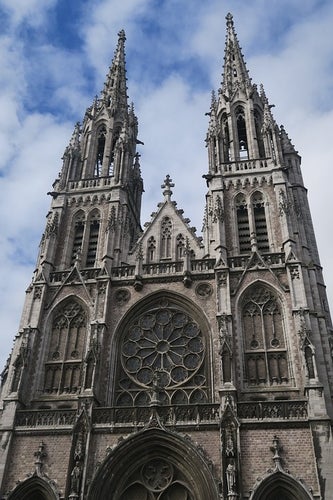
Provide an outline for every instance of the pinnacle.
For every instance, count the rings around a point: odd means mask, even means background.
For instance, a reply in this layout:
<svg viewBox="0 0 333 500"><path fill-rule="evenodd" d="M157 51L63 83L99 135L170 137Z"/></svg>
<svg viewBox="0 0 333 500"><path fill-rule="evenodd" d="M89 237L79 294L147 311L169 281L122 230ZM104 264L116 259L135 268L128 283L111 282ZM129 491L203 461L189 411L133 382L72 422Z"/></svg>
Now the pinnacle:
<svg viewBox="0 0 333 500"><path fill-rule="evenodd" d="M225 47L224 64L222 83L222 93L230 97L230 96L234 94L235 90L239 88L246 92L251 85L251 80L249 77L243 55L237 37L234 27L233 16L229 12L226 17L227 23L227 30Z"/></svg>

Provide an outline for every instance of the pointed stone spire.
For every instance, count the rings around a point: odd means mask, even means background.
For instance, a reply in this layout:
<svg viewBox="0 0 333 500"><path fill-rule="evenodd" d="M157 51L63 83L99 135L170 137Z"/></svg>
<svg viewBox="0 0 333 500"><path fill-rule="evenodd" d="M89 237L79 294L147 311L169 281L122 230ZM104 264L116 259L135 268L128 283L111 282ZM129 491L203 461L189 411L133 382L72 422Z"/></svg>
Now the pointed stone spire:
<svg viewBox="0 0 333 500"><path fill-rule="evenodd" d="M224 62L224 66L222 84L222 93L226 96L231 97L235 91L239 88L245 92L252 87L251 82L241 50L234 27L233 17L229 12L226 17L227 23L227 29Z"/></svg>
<svg viewBox="0 0 333 500"><path fill-rule="evenodd" d="M104 102L108 107L112 108L113 112L121 110L127 111L127 97L126 74L125 51L125 42L126 38L124 30L121 30L118 34L118 42L114 57L107 76L103 91L102 91Z"/></svg>

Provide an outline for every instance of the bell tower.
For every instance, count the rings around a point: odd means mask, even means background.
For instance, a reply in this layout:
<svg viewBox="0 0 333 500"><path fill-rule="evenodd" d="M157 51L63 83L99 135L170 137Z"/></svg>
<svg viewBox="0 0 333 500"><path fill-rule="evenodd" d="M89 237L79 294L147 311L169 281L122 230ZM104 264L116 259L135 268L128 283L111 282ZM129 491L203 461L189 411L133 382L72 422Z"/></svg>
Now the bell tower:
<svg viewBox="0 0 333 500"><path fill-rule="evenodd" d="M235 31L232 15L228 14L222 83L217 95L212 94L207 137L208 161L206 208L204 222L204 238L206 253L216 257L217 301L217 319L219 324L222 359L222 398L234 395L238 402L238 417L243 418L256 400L261 402L256 411L264 411L265 406L280 400L302 400L305 394L308 404L308 418L319 421L312 428L314 442L320 451L328 414L332 418L332 403L331 394L333 378L331 349L332 343L332 327L309 207L300 167L301 159L291 142L283 126L279 127L272 114L272 107L261 84L259 90L249 76ZM320 474L327 474L324 458Z"/></svg>
<svg viewBox="0 0 333 500"><path fill-rule="evenodd" d="M67 269L77 259L82 267L107 266L118 265L125 256L141 232L140 221L141 201L143 189L143 184L140 172L139 155L136 151L138 130L138 124L133 105L128 106L127 95L125 57L125 34L122 30L119 34L118 44L101 96L96 98L85 114L82 124L76 123L72 137L63 157L63 166L59 177L54 184L54 190L51 194L54 199L54 212L49 215L51 219L55 217L60 225L71 226L71 233L63 244L53 249L52 256L45 258L55 269ZM87 204L97 206L94 211L81 210Z"/></svg>

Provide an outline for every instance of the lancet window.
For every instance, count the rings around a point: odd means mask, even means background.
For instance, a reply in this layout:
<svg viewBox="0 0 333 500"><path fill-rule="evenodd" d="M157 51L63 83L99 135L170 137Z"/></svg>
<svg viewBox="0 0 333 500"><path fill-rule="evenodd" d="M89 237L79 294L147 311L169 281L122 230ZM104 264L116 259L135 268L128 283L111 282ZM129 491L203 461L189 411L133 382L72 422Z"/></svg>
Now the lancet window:
<svg viewBox="0 0 333 500"><path fill-rule="evenodd" d="M166 405L177 404L203 403L208 401L208 390L206 374L206 351L204 337L199 324L192 316L176 303L170 300L162 299L134 318L129 324L121 339L119 358L119 369L116 396L116 406L147 406L154 400Z"/></svg>
<svg viewBox="0 0 333 500"><path fill-rule="evenodd" d="M255 192L250 198L245 196L242 192L235 197L236 218L238 234L238 245L240 254L249 253L254 248L260 252L269 252L270 248L268 232L264 197L261 192Z"/></svg>
<svg viewBox="0 0 333 500"><path fill-rule="evenodd" d="M286 384L289 382L287 351L285 341L282 311L280 302L274 293L267 287L260 284L251 287L246 294L242 303L242 314L245 360L245 380L248 386L268 386Z"/></svg>
<svg viewBox="0 0 333 500"><path fill-rule="evenodd" d="M82 363L86 341L87 327L87 320L85 312L82 306L76 300L68 300L57 308L53 316L51 328L50 340L45 367L44 392L53 395L66 393L71 394L76 394L80 391L82 375Z"/></svg>
<svg viewBox="0 0 333 500"><path fill-rule="evenodd" d="M74 222L74 233L72 249L71 258L71 265L73 265L75 261L80 255L82 251L82 246L84 233L85 223L85 217L83 212L79 212L75 217Z"/></svg>
<svg viewBox="0 0 333 500"><path fill-rule="evenodd" d="M97 148L95 165L94 174L95 177L99 177L101 174L104 155L106 137L106 133L107 133L105 125L102 125L98 131L97 138Z"/></svg>
<svg viewBox="0 0 333 500"><path fill-rule="evenodd" d="M183 235L182 234L178 234L176 238L176 259L179 260L183 259L185 254L185 240Z"/></svg>
<svg viewBox="0 0 333 500"><path fill-rule="evenodd" d="M100 219L99 212L95 211L90 218L89 233L87 250L86 263L86 267L92 267L95 265L97 250L98 241L100 225Z"/></svg>
<svg viewBox="0 0 333 500"><path fill-rule="evenodd" d="M264 202L262 194L258 192L253 195L251 200L253 209L254 221L255 231L257 246L258 250L264 252L269 252L269 245L267 227L266 219Z"/></svg>
<svg viewBox="0 0 333 500"><path fill-rule="evenodd" d="M155 260L156 256L156 241L154 237L152 236L148 239L147 252L147 260L148 262L152 262Z"/></svg>
<svg viewBox="0 0 333 500"><path fill-rule="evenodd" d="M250 230L249 217L247 205L245 196L243 193L239 193L236 198L236 209L237 221L238 237L239 249L240 253L247 253L251 251L250 234Z"/></svg>
<svg viewBox="0 0 333 500"><path fill-rule="evenodd" d="M259 158L264 158L265 156L264 144L262 134L262 118L260 112L256 109L254 112L254 119L256 136L258 148Z"/></svg>
<svg viewBox="0 0 333 500"><path fill-rule="evenodd" d="M117 127L114 131L113 135L111 151L110 158L109 173L110 177L112 175L114 175L114 170L115 152L116 144L119 138L121 129L119 128L121 127Z"/></svg>
<svg viewBox="0 0 333 500"><path fill-rule="evenodd" d="M239 150L238 148L239 155L239 159L242 160L248 159L248 144L246 126L245 115L244 110L242 106L237 106L235 114L236 115L236 119L238 138L238 142Z"/></svg>
<svg viewBox="0 0 333 500"><path fill-rule="evenodd" d="M168 217L164 217L161 224L161 258L171 258L171 247L172 227L172 223L170 218Z"/></svg>
<svg viewBox="0 0 333 500"><path fill-rule="evenodd" d="M223 160L224 162L228 162L231 158L230 157L230 138L228 122L228 118L226 113L223 113L222 118L222 122L223 142Z"/></svg>

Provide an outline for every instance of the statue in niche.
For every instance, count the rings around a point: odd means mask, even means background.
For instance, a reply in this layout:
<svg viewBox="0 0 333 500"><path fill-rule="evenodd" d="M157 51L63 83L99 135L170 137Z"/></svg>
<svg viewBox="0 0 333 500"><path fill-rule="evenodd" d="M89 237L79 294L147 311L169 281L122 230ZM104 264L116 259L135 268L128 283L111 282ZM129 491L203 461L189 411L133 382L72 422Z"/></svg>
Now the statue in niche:
<svg viewBox="0 0 333 500"><path fill-rule="evenodd" d="M310 346L308 344L305 348L305 358L307 370L307 372L309 379L311 379L315 378L314 364L313 359L313 352Z"/></svg>
<svg viewBox="0 0 333 500"><path fill-rule="evenodd" d="M231 494L235 493L236 479L236 468L233 462L230 462L227 467L226 470L227 491L227 494Z"/></svg>
<svg viewBox="0 0 333 500"><path fill-rule="evenodd" d="M71 473L71 492L74 493L79 494L81 477L81 469L79 461L76 461L75 465Z"/></svg>

